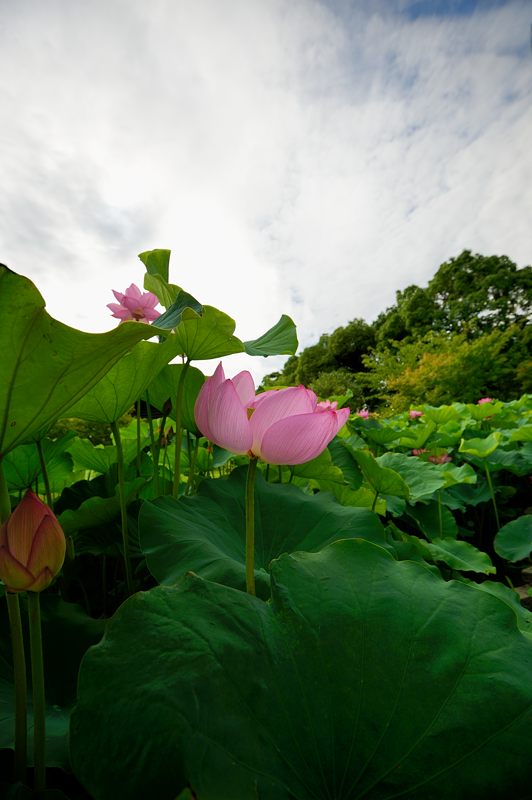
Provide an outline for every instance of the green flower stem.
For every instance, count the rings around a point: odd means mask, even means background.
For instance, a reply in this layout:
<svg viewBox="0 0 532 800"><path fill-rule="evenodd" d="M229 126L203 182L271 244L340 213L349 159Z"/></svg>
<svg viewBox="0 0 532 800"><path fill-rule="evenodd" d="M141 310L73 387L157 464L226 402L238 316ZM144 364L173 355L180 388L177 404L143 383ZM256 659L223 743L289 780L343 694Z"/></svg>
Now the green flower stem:
<svg viewBox="0 0 532 800"><path fill-rule="evenodd" d="M45 787L46 752L45 705L44 675L42 645L40 607L40 594L36 592L28 592L28 606L30 641L32 681L32 689L34 724L34 788L36 792L44 791Z"/></svg>
<svg viewBox="0 0 532 800"><path fill-rule="evenodd" d="M255 595L254 554L254 529L255 525L254 500L254 485L257 463L257 457L251 457L249 464L247 476L246 487L245 517L246 523L246 591L250 594Z"/></svg>
<svg viewBox="0 0 532 800"><path fill-rule="evenodd" d="M14 774L15 780L25 784L26 777L27 755L27 682L25 657L19 599L18 593L6 592L6 596L11 634L13 661L15 696L15 751Z"/></svg>
<svg viewBox="0 0 532 800"><path fill-rule="evenodd" d="M116 421L111 423L111 427L117 450L118 464L118 482L121 517L122 538L127 594L130 595L133 593L133 587L129 546L129 541L124 477L124 462L123 451L119 429Z"/></svg>
<svg viewBox="0 0 532 800"><path fill-rule="evenodd" d="M497 505L494 491L489 469L485 462L485 470L488 484L494 510L495 518L496 520L497 530L498 532L501 526L499 518Z"/></svg>
<svg viewBox="0 0 532 800"><path fill-rule="evenodd" d="M183 429L182 426L182 416L181 412L185 381L186 376L190 362L188 358L184 363L179 380L177 391L175 411L176 430L175 457L173 487L173 496L177 498L179 494L180 477L181 469L181 458L182 436Z"/></svg>
<svg viewBox="0 0 532 800"><path fill-rule="evenodd" d="M52 498L51 491L47 469L42 446L42 440L39 439L36 443L42 475L44 480L45 490L47 501L48 506L52 509Z"/></svg>
<svg viewBox="0 0 532 800"><path fill-rule="evenodd" d="M443 538L443 512L442 508L441 489L438 493L438 510L439 528L439 532L440 538Z"/></svg>
<svg viewBox="0 0 532 800"><path fill-rule="evenodd" d="M186 490L185 489L185 494L191 495L194 489L195 479L195 475L197 459L198 452L199 446L199 437L195 437L195 444L193 450L191 447L191 454L189 472Z"/></svg>
<svg viewBox="0 0 532 800"><path fill-rule="evenodd" d="M155 441L149 394L146 389L146 394L147 414L150 438L151 451L154 473L153 471L154 491L155 496L158 497L160 493L159 488L159 471L158 467L160 448L159 443Z"/></svg>
<svg viewBox="0 0 532 800"><path fill-rule="evenodd" d="M136 476L139 477L141 470L141 451L140 447L141 435L141 417L140 413L141 405L141 401L139 397L136 402L136 442L137 446L136 455Z"/></svg>
<svg viewBox="0 0 532 800"><path fill-rule="evenodd" d="M379 495L379 493L380 492L376 491L371 508L371 511L375 511L376 506Z"/></svg>

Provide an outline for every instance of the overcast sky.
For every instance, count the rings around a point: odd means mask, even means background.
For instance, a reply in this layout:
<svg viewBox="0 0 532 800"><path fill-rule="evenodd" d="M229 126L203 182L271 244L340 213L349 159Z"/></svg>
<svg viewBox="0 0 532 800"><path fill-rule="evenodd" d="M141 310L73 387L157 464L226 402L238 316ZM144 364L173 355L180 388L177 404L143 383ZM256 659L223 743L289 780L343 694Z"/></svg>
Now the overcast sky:
<svg viewBox="0 0 532 800"><path fill-rule="evenodd" d="M143 267L136 254L157 247L172 249L170 280L234 317L240 338L256 338L287 312L297 324L301 348L357 316L370 321L395 300L395 291L411 284L426 285L441 263L467 248L486 255L506 254L521 267L531 263L532 199L532 2L525 0L93 0L0 0L0 261L32 279L46 299L48 311L63 322L88 331L106 331L116 324L106 308L113 288L122 291L132 282L142 285ZM234 356L227 360L227 373L249 367L257 379L285 361Z"/></svg>

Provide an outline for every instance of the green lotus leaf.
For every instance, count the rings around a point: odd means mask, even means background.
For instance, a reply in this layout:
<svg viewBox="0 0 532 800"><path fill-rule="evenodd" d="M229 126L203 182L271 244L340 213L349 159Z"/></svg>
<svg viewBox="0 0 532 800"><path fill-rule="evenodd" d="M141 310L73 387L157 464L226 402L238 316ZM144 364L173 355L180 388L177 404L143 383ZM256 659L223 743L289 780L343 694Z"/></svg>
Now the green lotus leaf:
<svg viewBox="0 0 532 800"><path fill-rule="evenodd" d="M95 800L133 800L144 797L172 800L188 785L198 797L213 800L305 800L407 797L411 800L490 797L526 797L530 786L530 751L532 743L531 639L518 628L514 611L498 598L459 581L446 582L420 563L397 562L382 548L361 539L337 541L320 552L284 555L272 565L272 603L266 603L245 593L190 575L177 586L160 587L132 596L115 614L100 645L87 652L80 669L78 703L71 719L71 753L75 774Z"/></svg>
<svg viewBox="0 0 532 800"><path fill-rule="evenodd" d="M140 542L150 571L159 583L173 584L189 570L201 576L238 588L245 588L245 511L244 507L246 467L233 470L229 478L203 481L196 496L179 498L163 497L143 504L139 514ZM268 484L258 472L255 488L255 559L257 590L264 597L269 596L269 566L271 561L282 553L298 550L318 550L335 539L361 537L385 545L384 530L377 517L367 509L343 507L327 493L307 495L294 485Z"/></svg>
<svg viewBox="0 0 532 800"><path fill-rule="evenodd" d="M0 291L3 311L0 323L0 441L0 458L19 444L34 438L42 438L47 429L71 407L85 396L119 359L141 340L151 338L155 334L150 325L129 321L106 333L100 334L84 333L62 324L47 314L44 300L31 281L0 265Z"/></svg>
<svg viewBox="0 0 532 800"><path fill-rule="evenodd" d="M478 458L486 458L492 454L500 445L502 438L502 432L496 431L483 438L462 439L459 448L459 452L474 456Z"/></svg>
<svg viewBox="0 0 532 800"><path fill-rule="evenodd" d="M526 514L512 521L501 527L494 539L494 549L500 556L513 562L528 558L532 551L532 514Z"/></svg>
<svg viewBox="0 0 532 800"><path fill-rule="evenodd" d="M296 352L298 345L298 341L296 331L296 327L292 319L288 316L283 314L278 322L269 330L259 338L251 341L244 342L244 348L246 353L253 356L288 355L292 355Z"/></svg>

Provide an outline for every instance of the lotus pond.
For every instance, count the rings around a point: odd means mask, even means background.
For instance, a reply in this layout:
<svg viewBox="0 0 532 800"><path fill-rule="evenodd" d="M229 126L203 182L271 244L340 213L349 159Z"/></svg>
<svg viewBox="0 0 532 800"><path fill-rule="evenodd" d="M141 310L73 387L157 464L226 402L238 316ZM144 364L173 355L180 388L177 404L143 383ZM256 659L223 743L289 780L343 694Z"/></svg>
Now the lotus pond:
<svg viewBox="0 0 532 800"><path fill-rule="evenodd" d="M390 418L348 408L349 397L319 398L302 386L258 392L248 372L226 378L227 363L207 377L200 362L243 352L251 356L294 354L298 346L294 322L285 315L257 340L241 341L231 318L169 282L169 251L155 250L140 255L146 267L144 293L131 285L109 308L121 323L106 334L86 334L49 317L42 296L29 280L0 265L0 523L0 797L83 800L345 800L529 798L532 774L532 632L530 607L532 395L510 402L482 397L477 404L422 405Z"/></svg>

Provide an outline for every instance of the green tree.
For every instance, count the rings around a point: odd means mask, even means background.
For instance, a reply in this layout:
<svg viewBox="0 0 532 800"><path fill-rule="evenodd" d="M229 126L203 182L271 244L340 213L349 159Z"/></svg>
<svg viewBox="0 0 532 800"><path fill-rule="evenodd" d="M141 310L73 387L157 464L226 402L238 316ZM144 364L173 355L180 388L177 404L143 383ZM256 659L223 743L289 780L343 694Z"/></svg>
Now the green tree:
<svg viewBox="0 0 532 800"><path fill-rule="evenodd" d="M340 369L345 368L354 371L364 371L363 357L375 343L375 335L373 327L362 319L358 318L352 320L344 327L337 328L331 335L329 339L329 350L332 357Z"/></svg>
<svg viewBox="0 0 532 800"><path fill-rule="evenodd" d="M529 321L532 310L532 267L528 266L520 269L506 256L482 256L465 249L457 258L453 258L441 265L433 279L429 283L427 293L439 308L441 329L454 333L464 331L474 336L496 329L503 329L515 323Z"/></svg>

